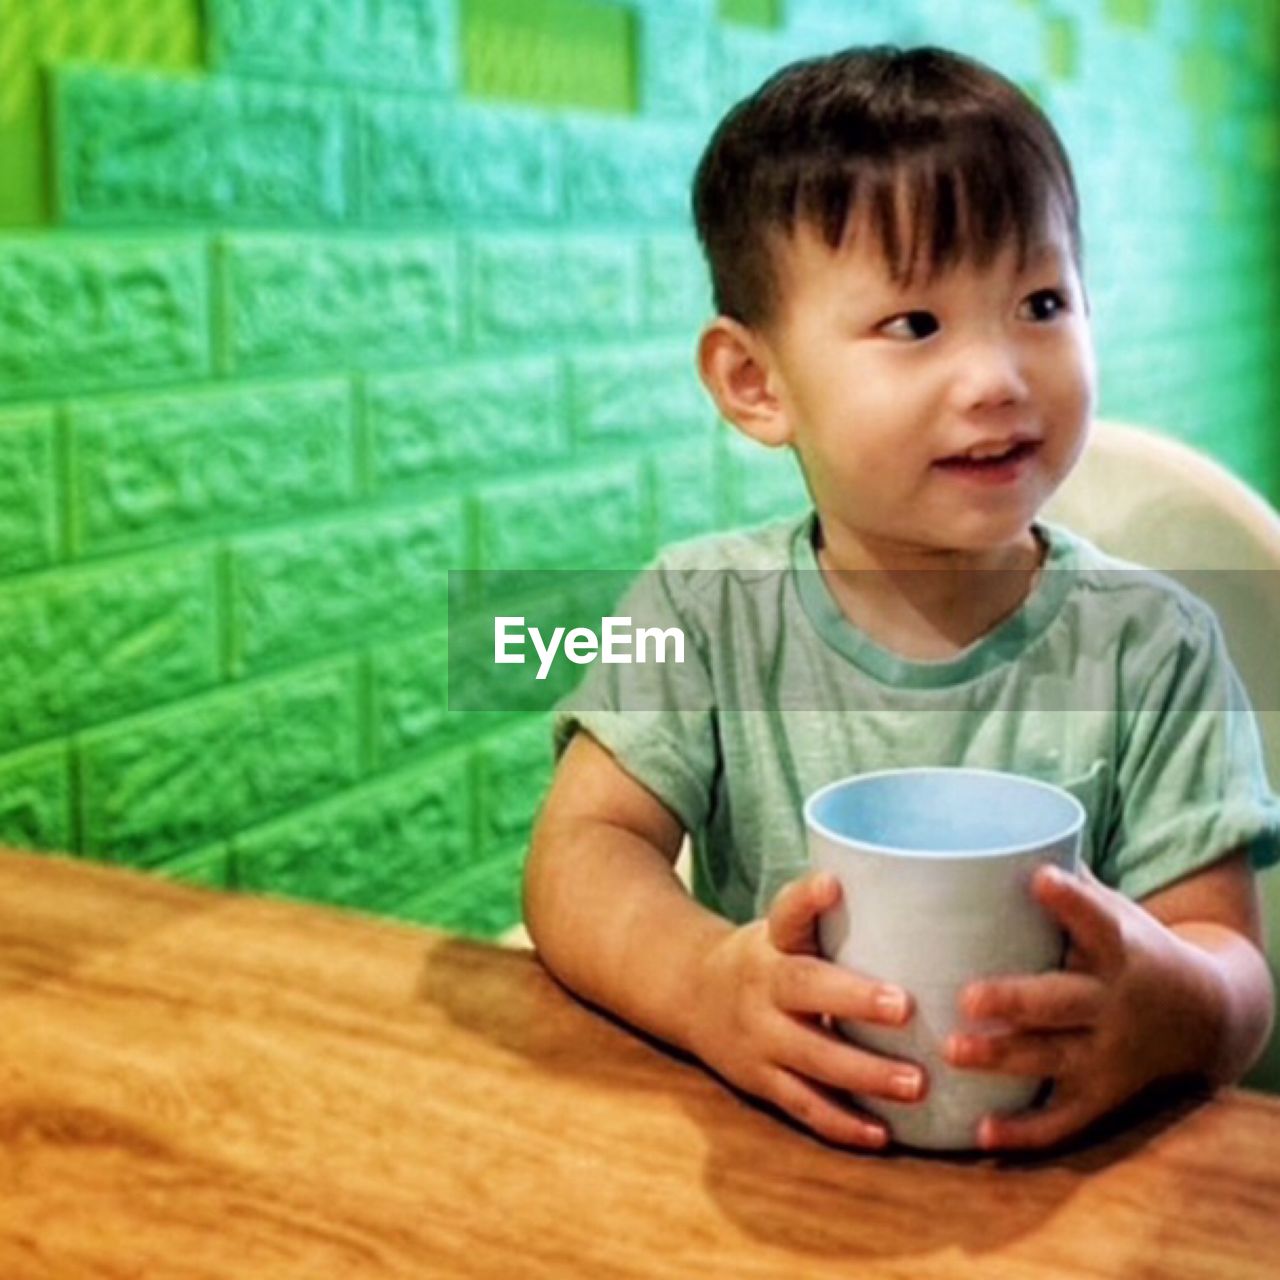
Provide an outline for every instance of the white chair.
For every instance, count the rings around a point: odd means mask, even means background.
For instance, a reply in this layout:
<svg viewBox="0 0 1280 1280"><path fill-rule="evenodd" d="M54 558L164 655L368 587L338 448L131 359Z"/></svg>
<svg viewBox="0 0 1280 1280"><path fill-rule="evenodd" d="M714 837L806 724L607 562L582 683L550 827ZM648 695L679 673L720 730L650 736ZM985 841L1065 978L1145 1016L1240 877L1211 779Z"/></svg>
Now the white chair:
<svg viewBox="0 0 1280 1280"><path fill-rule="evenodd" d="M1148 429L1100 420L1076 469L1045 510L1045 517L1075 530L1109 553L1169 573L1215 608L1233 660L1247 688L1258 716L1271 783L1280 783L1280 664L1276 657L1280 635L1280 513L1227 468L1189 446ZM1271 871L1261 878L1272 974L1280 982L1280 877ZM1266 1055L1245 1082L1280 1093L1280 1035L1274 1035Z"/></svg>

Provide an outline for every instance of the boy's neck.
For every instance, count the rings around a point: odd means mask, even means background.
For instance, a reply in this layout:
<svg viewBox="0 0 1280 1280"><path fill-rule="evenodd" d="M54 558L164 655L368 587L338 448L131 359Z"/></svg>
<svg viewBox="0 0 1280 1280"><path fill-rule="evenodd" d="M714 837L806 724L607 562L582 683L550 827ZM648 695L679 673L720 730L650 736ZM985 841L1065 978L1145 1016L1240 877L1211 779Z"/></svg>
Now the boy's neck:
<svg viewBox="0 0 1280 1280"><path fill-rule="evenodd" d="M962 651L1019 609L1036 585L1047 549L1038 533L1030 527L1012 544L976 552L918 547L867 538L820 523L815 537L815 552L826 583L845 617L879 645L909 660L942 661Z"/></svg>

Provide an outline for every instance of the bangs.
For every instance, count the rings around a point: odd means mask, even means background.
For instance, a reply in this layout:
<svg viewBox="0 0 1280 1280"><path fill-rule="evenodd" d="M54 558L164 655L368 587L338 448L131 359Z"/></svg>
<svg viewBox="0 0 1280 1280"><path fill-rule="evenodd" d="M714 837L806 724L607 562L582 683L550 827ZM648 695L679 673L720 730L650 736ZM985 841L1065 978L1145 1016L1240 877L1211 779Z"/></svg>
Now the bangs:
<svg viewBox="0 0 1280 1280"><path fill-rule="evenodd" d="M783 205L780 219L790 233L798 219L816 228L831 250L867 238L877 246L896 285L908 288L922 278L927 282L963 263L986 269L1011 244L1016 245L1020 271L1057 218L1069 232L1072 254L1079 266L1078 203L1070 173L1023 134L1013 133L996 121L984 120L951 127L932 142L869 163L845 156L829 169L820 164L787 185L792 189L779 192Z"/></svg>
<svg viewBox="0 0 1280 1280"><path fill-rule="evenodd" d="M1069 158L1050 120L1013 82L972 59L937 48L854 48L785 67L729 112L715 132L698 166L693 189L693 215L711 273L717 310L748 325L766 325L777 314L784 286L776 265L778 242L795 234L798 222L815 231L833 252L852 241L867 245L882 258L894 283L903 288L969 262L982 270L1015 245L1021 267L1058 226L1065 230L1076 269L1083 275L1079 202Z"/></svg>

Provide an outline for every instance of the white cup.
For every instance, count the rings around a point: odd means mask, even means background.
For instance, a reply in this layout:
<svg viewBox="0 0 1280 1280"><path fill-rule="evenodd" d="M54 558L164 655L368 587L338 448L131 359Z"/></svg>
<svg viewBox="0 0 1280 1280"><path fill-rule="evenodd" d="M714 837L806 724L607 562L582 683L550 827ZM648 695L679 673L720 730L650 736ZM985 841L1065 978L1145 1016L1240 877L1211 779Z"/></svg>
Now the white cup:
<svg viewBox="0 0 1280 1280"><path fill-rule="evenodd" d="M1062 965L1066 935L1030 894L1035 869L1048 863L1076 875L1086 810L1071 794L1053 785L1008 773L966 768L912 768L857 775L822 787L807 800L804 811L812 867L833 873L842 885L841 901L818 922L823 956L866 977L903 987L915 998L914 1018L903 1028L841 1020L836 1025L848 1039L874 1052L919 1063L930 1077L927 1097L915 1104L858 1095L857 1104L886 1121L898 1143L919 1148L949 1150L977 1147L977 1125L987 1112L1020 1110L1030 1105L1042 1082L1030 1077L964 1070L950 1066L943 1053L952 1032L991 1029L962 1017L957 1002L967 983L988 976L1039 973Z"/></svg>

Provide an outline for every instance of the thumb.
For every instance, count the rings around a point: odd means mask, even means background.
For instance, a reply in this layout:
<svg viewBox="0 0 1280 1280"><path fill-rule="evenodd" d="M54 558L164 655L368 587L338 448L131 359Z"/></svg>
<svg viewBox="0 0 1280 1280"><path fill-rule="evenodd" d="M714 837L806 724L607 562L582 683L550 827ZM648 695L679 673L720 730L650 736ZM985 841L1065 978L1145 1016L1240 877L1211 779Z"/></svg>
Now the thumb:
<svg viewBox="0 0 1280 1280"><path fill-rule="evenodd" d="M1050 869L1041 869L1036 878L1037 895L1040 902L1067 932L1079 966L1102 975L1109 975L1118 971L1124 960L1124 934L1121 913L1123 900L1091 875L1074 876Z"/></svg>
<svg viewBox="0 0 1280 1280"><path fill-rule="evenodd" d="M767 917L769 941L777 950L790 954L819 954L816 923L822 914L836 905L840 897L840 883L830 872L821 871L811 873L784 886L774 899Z"/></svg>

